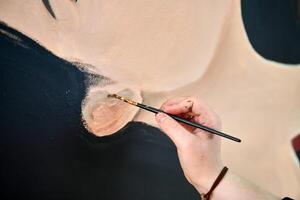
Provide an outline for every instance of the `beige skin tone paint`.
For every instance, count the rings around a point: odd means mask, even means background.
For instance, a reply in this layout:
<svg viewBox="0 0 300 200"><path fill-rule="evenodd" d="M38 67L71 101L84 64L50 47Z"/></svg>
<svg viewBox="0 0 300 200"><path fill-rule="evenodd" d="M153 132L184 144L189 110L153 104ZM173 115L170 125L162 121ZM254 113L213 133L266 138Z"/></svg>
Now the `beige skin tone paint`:
<svg viewBox="0 0 300 200"><path fill-rule="evenodd" d="M300 68L293 67L266 60L255 52L249 42L243 25L239 0L226 0L222 1L200 0L182 1L176 0L154 1L124 0L107 1L95 0L74 2L69 0L49 0L58 20L53 19L44 6L41 1L32 0L22 1L15 0L7 1L1 0L0 5L0 20L30 36L55 54L70 61L87 63L86 70L109 77L113 82L89 88L89 92L82 106L83 114L89 130L99 136L111 134L122 128L129 120L142 121L156 126L153 114L125 104L120 101L105 98L106 93L117 93L158 108L163 102L172 97L197 95L206 100L222 118L224 132L230 133L242 139L241 145L223 139L222 154L224 161L233 171L275 194L279 196L288 195L296 199L300 197L300 173L296 158L291 145L291 140L300 130ZM105 117L101 114L104 110L108 113Z"/></svg>

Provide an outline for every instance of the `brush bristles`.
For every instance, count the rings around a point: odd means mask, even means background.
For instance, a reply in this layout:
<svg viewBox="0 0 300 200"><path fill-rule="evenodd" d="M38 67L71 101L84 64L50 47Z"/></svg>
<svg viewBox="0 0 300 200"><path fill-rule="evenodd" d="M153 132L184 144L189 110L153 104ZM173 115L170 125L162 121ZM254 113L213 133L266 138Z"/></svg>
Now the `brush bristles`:
<svg viewBox="0 0 300 200"><path fill-rule="evenodd" d="M116 95L117 94L108 94L107 97L113 97L117 98Z"/></svg>
<svg viewBox="0 0 300 200"><path fill-rule="evenodd" d="M123 97L116 94L108 94L107 97L111 97L116 98L125 102L133 105L137 105L137 103L129 99Z"/></svg>

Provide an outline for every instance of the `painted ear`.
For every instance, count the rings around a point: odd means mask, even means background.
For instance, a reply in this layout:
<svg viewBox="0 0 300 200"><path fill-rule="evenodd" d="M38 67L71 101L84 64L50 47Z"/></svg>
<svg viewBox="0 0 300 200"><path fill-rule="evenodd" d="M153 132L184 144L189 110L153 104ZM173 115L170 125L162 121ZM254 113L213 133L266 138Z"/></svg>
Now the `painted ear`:
<svg viewBox="0 0 300 200"><path fill-rule="evenodd" d="M129 104L125 103L120 100L111 97L107 97L108 93L109 94L115 93L121 96L127 97L135 101L140 102L142 101L141 95L139 90L135 90L131 88L126 88L120 89L120 87L116 85L106 87L99 90L94 88L89 91L88 95L82 105L82 114L85 126L90 132L98 136L103 136L112 134L124 127L127 123L133 119L137 112L138 108Z"/></svg>

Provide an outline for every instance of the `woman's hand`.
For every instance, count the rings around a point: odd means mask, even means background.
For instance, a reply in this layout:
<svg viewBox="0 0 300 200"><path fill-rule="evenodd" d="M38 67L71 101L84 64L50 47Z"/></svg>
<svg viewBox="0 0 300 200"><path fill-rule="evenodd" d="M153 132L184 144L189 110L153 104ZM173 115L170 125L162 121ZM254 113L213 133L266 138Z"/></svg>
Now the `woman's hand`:
<svg viewBox="0 0 300 200"><path fill-rule="evenodd" d="M160 113L156 115L156 120L163 131L169 136L176 146L181 166L188 181L197 189L199 193L207 193L215 180L223 168L220 152L221 146L221 137L210 133L190 126L185 124L179 123L164 113ZM177 115L217 130L221 130L221 121L217 115L204 101L197 97L177 97L169 100L162 105L161 109L167 113ZM266 191L247 180L229 171L218 185L213 192L213 199L232 200L254 200L252 199L263 200L267 199L272 200L279 200L280 198Z"/></svg>
<svg viewBox="0 0 300 200"><path fill-rule="evenodd" d="M220 154L221 142L221 138L218 136L202 130L176 121L169 116L163 113L156 114L156 120L161 128L171 139L175 143L182 168L187 179L199 192L204 193L208 191L223 167ZM176 97L178 98L173 98L165 102L160 108L167 113L174 114L217 130L221 130L221 123L220 119L214 111L201 99L197 97Z"/></svg>

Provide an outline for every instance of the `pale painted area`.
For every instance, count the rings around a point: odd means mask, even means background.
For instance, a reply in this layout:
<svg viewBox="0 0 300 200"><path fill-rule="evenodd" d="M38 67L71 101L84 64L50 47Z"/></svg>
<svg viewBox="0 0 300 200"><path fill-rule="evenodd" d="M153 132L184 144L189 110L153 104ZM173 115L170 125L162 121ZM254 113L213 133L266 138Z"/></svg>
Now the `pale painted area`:
<svg viewBox="0 0 300 200"><path fill-rule="evenodd" d="M158 107L168 98L177 96L198 95L206 100L222 118L223 131L234 135L244 140L240 145L223 139L223 158L229 168L264 188L280 196L290 196L296 199L300 199L300 171L290 143L291 138L300 131L300 68L288 66L266 60L257 54L251 46L246 35L242 20L239 0L224 0L220 1L204 0L192 0L188 1L172 0L132 1L117 0L107 1L95 0L74 2L67 0L50 0L58 20L56 22L46 10L40 1L32 0L23 1L15 0L8 1L0 0L0 19L38 41L55 54L71 61L81 61L95 66L92 71L108 77L116 82L108 86L91 88L89 95L96 95L91 91L98 91L100 96L105 93L116 92L129 88L132 92L127 94L134 100ZM123 105L128 117L121 117L113 124L114 128L110 132L121 129L129 120L142 121L156 126L153 114ZM115 121L114 115L106 120ZM91 106L96 104L91 97ZM111 100L103 99L104 104Z"/></svg>

